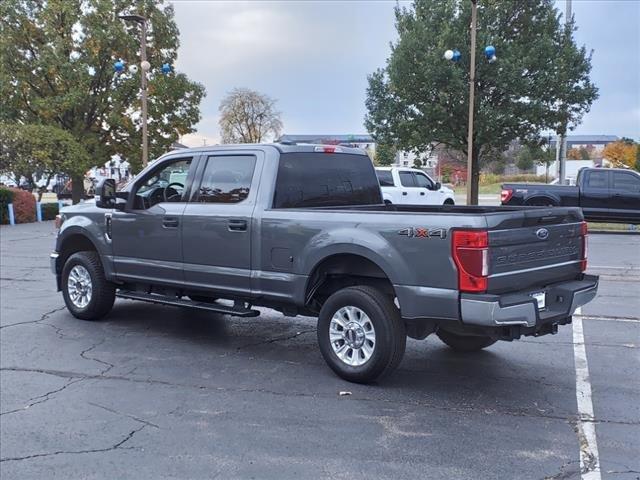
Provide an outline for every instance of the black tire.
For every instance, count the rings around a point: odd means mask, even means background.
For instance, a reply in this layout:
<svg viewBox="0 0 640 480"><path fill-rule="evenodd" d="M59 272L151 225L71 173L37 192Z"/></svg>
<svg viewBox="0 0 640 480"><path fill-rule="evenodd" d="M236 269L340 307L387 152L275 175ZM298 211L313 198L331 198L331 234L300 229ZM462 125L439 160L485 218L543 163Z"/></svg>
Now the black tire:
<svg viewBox="0 0 640 480"><path fill-rule="evenodd" d="M445 330L439 329L437 332L437 336L447 345L455 351L460 352L465 352L465 353L478 351L494 344L497 340L487 336L465 336L452 333Z"/></svg>
<svg viewBox="0 0 640 480"><path fill-rule="evenodd" d="M447 199L445 200L443 205L451 205L451 206L455 205L455 202L451 199Z"/></svg>
<svg viewBox="0 0 640 480"><path fill-rule="evenodd" d="M75 253L68 258L63 267L61 284L64 300L67 308L74 317L84 320L97 320L108 314L111 310L114 304L116 288L114 284L106 280L103 267L98 254L92 251L85 251ZM81 307L75 304L70 297L69 290L69 276L73 268L78 265L82 266L88 272L91 282L91 294L90 299L86 306Z"/></svg>
<svg viewBox="0 0 640 480"><path fill-rule="evenodd" d="M210 297L202 295L188 295L189 299L190 299L195 302L208 303L214 303L218 300L214 297Z"/></svg>
<svg viewBox="0 0 640 480"><path fill-rule="evenodd" d="M390 374L400 363L404 354L406 345L406 329L399 312L391 297L386 295L379 290L368 286L355 286L342 289L330 296L321 309L318 321L317 336L320 350L329 367L338 375L348 381L359 383L369 383ZM375 343L369 358L362 365L353 366L340 359L334 350L329 335L332 318L340 309L347 306L357 307L368 316L375 331Z"/></svg>

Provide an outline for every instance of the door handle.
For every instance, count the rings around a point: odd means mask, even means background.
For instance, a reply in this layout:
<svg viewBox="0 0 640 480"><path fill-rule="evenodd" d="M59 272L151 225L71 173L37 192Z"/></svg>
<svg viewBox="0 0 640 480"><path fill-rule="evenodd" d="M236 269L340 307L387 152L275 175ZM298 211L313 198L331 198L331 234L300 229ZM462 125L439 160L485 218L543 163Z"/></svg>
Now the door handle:
<svg viewBox="0 0 640 480"><path fill-rule="evenodd" d="M179 224L179 220L177 218L173 217L164 217L162 223L164 228L177 228Z"/></svg>
<svg viewBox="0 0 640 480"><path fill-rule="evenodd" d="M247 229L247 225L248 225L246 220L238 219L230 219L228 222L228 230L231 231L246 231Z"/></svg>
<svg viewBox="0 0 640 480"><path fill-rule="evenodd" d="M425 192L420 192L420 195L423 196L425 195Z"/></svg>
<svg viewBox="0 0 640 480"><path fill-rule="evenodd" d="M404 192L403 190L402 195L406 196L408 194L405 190Z"/></svg>

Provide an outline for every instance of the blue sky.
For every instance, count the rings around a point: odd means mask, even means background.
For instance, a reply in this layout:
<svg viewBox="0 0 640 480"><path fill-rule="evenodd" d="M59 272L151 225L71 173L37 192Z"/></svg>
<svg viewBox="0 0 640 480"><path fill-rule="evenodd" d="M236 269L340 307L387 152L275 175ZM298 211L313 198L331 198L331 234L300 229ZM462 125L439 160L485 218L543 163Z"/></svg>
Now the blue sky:
<svg viewBox="0 0 640 480"><path fill-rule="evenodd" d="M207 95L202 104L202 120L197 127L197 133L185 136L183 142L192 146L219 142L218 106L225 93L235 87L247 87L267 94L276 99L284 124L284 132L292 134L325 133L351 134L364 132L363 119L366 112L364 104L367 74L384 65L389 52L389 42L395 39L393 9L395 1L342 1L232 2L173 0L181 43L176 68L207 87ZM600 90L600 96L574 134L609 134L640 139L640 0L573 0L573 12L579 29L576 35L577 42L594 50L592 78ZM564 1L557 1L558 7L564 12Z"/></svg>

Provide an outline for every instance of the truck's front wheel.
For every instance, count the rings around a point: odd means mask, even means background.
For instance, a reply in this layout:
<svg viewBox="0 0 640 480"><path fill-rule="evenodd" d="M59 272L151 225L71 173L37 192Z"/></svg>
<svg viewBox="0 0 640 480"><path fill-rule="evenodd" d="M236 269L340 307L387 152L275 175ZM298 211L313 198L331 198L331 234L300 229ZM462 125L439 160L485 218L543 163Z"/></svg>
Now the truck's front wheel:
<svg viewBox="0 0 640 480"><path fill-rule="evenodd" d="M390 297L377 289L366 286L355 286L342 289L330 296L320 311L317 334L321 352L326 362L335 373L346 380L359 383L371 382L393 371L399 364L404 354L406 343L406 330L397 308Z"/></svg>
<svg viewBox="0 0 640 480"><path fill-rule="evenodd" d="M465 336L452 333L445 330L439 329L437 332L438 337L447 345L454 350L460 352L475 352L494 344L497 340L487 336Z"/></svg>
<svg viewBox="0 0 640 480"><path fill-rule="evenodd" d="M62 273L62 290L65 303L69 311L77 318L85 320L96 320L106 315L112 308L115 298L115 285L106 280L100 258L96 252L86 251L72 254L65 263Z"/></svg>

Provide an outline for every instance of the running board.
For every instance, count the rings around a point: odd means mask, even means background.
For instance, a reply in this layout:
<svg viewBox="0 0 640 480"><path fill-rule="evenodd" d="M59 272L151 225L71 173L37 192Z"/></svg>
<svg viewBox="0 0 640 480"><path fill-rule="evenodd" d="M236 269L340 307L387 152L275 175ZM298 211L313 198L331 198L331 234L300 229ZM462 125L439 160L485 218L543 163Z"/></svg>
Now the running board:
<svg viewBox="0 0 640 480"><path fill-rule="evenodd" d="M255 317L260 315L260 311L238 306L232 307L216 303L197 302L189 300L184 300L176 297L172 297L155 294L149 294L140 292L128 291L117 291L116 296L120 298L147 302L174 306L191 308L242 317Z"/></svg>

